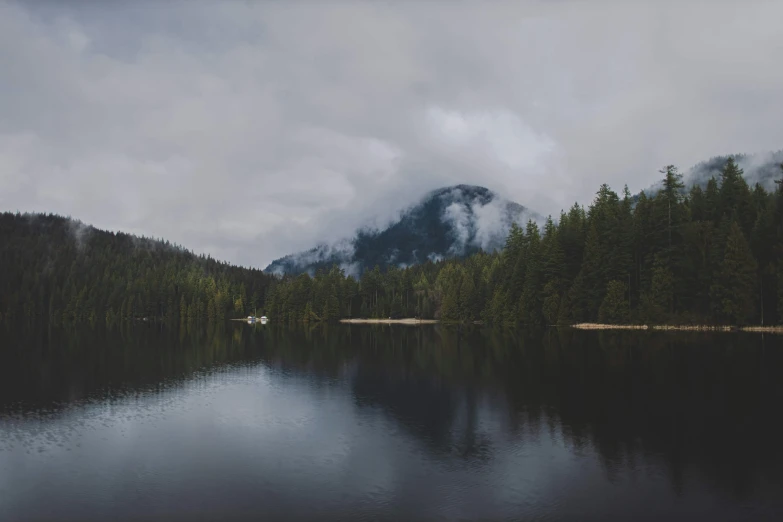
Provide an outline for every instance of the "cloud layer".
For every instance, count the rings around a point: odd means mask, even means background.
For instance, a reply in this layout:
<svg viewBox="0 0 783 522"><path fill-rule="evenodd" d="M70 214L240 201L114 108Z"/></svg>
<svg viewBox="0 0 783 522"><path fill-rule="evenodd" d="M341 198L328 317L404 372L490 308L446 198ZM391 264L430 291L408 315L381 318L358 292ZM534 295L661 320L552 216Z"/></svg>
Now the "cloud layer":
<svg viewBox="0 0 783 522"><path fill-rule="evenodd" d="M597 2L396 3L366 2L60 2L6 3L0 2L0 209L61 212L101 227L165 238L220 258L260 267L281 255L349 234L371 216L383 222L433 188L460 183L482 184L541 213L554 213L576 201L588 202L601 182L639 189L650 186L661 166L672 162L684 168L717 154L778 150L783 144L783 84L783 33L779 29L783 3L758 1L737 4L652 2L598 9Z"/></svg>

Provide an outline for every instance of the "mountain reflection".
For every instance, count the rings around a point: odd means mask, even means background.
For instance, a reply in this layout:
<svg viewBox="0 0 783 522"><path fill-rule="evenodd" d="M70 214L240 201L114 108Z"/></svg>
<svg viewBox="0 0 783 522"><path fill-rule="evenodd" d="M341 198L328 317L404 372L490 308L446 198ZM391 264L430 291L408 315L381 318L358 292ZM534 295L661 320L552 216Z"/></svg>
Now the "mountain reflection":
<svg viewBox="0 0 783 522"><path fill-rule="evenodd" d="M690 476L741 499L770 484L783 484L783 430L779 415L783 397L783 338L745 334L622 332L584 332L552 329L530 332L448 327L331 326L312 329L277 326L227 325L221 328L169 329L141 324L118 330L33 330L5 332L0 357L0 416L32 411L56 415L59 408L81 401L138 393L151 393L236 364L261 364L282 375L303 375L316 388L342 383L350 388L355 409L380 411L422 446L431 457L445 461L456 458L477 467L493 460L497 444L524 444L529 437L561 438L573 452L591 448L599 455L608 476L654 461L664 466L675 491L682 494Z"/></svg>

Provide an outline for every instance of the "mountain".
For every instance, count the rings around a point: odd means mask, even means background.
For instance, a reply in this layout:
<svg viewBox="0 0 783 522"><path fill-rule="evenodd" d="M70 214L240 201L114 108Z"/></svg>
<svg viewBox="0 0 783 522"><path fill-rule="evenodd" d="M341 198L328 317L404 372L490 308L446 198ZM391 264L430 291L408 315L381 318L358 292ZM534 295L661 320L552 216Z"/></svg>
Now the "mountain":
<svg viewBox="0 0 783 522"><path fill-rule="evenodd" d="M775 188L774 180L781 179L781 164L783 164L783 150L753 154L736 154L714 157L697 164L684 173L683 178L686 192L695 184L705 188L709 180L713 177L720 180L721 172L729 158L733 158L737 164L744 172L744 177L752 188L757 182L768 191L774 192ZM661 187L661 182L658 182L645 191L649 195L656 194Z"/></svg>
<svg viewBox="0 0 783 522"><path fill-rule="evenodd" d="M485 187L469 185L457 185L432 191L418 203L402 211L398 219L382 230L359 229L353 238L341 240L331 244L320 244L309 250L283 257L272 262L264 271L275 274L312 273L321 268L328 268L336 264L350 274L357 275L377 265L383 268L391 266L405 266L447 258L464 257L479 250L493 251L502 247L512 223L516 222L523 225L530 219L542 223L542 216L516 203L506 200Z"/></svg>

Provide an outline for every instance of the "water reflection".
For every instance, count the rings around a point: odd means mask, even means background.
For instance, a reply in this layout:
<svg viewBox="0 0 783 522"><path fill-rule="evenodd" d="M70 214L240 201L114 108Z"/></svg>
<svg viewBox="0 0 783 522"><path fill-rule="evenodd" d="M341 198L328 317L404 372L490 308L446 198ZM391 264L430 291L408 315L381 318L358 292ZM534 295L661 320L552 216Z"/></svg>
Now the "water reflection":
<svg viewBox="0 0 783 522"><path fill-rule="evenodd" d="M255 332L221 328L183 328L172 330L146 323L126 325L122 328L108 330L104 328L5 330L0 348L0 411L17 406L31 409L58 407L83 400L119 394L153 390L178 380L186 379L199 370L208 370L230 362L243 361L258 355L254 342L258 336Z"/></svg>
<svg viewBox="0 0 783 522"><path fill-rule="evenodd" d="M511 438L522 433L558 432L575 449L591 446L597 450L609 475L624 467L635 468L638 459L655 458L665 460L673 487L680 492L686 473L698 473L722 489L742 499L763 482L782 483L783 476L781 406L783 400L783 349L780 338L754 335L578 332L571 330L549 330L533 337L511 332L439 328L348 328L328 331L279 330L266 334L268 361L291 368L341 377L340 368L351 367L353 391L357 405L381 407L438 453L489 458L492 442L478 427L483 404L505 413L497 427Z"/></svg>
<svg viewBox="0 0 783 522"><path fill-rule="evenodd" d="M783 391L783 345L782 338L747 334L546 331L528 332L466 328L351 325L312 328L229 324L220 327L167 329L152 325L131 325L119 330L7 330L0 353L0 432L33 435L31 418L64 425L80 416L78 405L88 405L105 428L121 407L129 419L134 408L186 416L168 428L196 430L204 439L187 439L223 478L238 474L253 482L262 470L276 469L268 486L284 496L300 490L343 516L411 516L425 512L450 518L453 509L477 517L508 517L515 513L565 517L594 512L609 515L671 515L678 510L713 509L712 518L740 514L765 516L781 508L783 488L783 423L779 422ZM175 442L155 436L156 449L138 449L143 454L184 465L194 455L169 446ZM319 492L331 482L333 495L352 499L342 503ZM116 430L146 432L131 422ZM38 427L44 445L49 423ZM297 503L276 504L283 514ZM5 469L0 452L0 490ZM278 454L285 453L291 462L280 464ZM25 461L11 445L5 451ZM253 469L245 469L247 459L255 459ZM161 401L175 401L167 411Z"/></svg>

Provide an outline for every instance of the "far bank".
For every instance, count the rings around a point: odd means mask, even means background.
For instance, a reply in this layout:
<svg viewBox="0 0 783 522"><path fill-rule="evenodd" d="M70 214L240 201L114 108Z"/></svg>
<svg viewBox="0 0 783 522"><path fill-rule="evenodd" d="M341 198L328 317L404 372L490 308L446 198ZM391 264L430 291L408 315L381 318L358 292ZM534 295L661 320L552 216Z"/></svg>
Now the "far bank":
<svg viewBox="0 0 783 522"><path fill-rule="evenodd" d="M439 322L438 320L430 319L405 318L401 319L357 319L354 318L350 319L341 319L340 323L359 324L407 324L411 325L416 324L434 324Z"/></svg>
<svg viewBox="0 0 783 522"><path fill-rule="evenodd" d="M645 330L668 331L711 331L734 332L738 331L764 333L778 333L783 334L783 326L746 326L742 327L721 325L636 325L611 324L589 323L579 323L572 326L573 328L583 330Z"/></svg>

